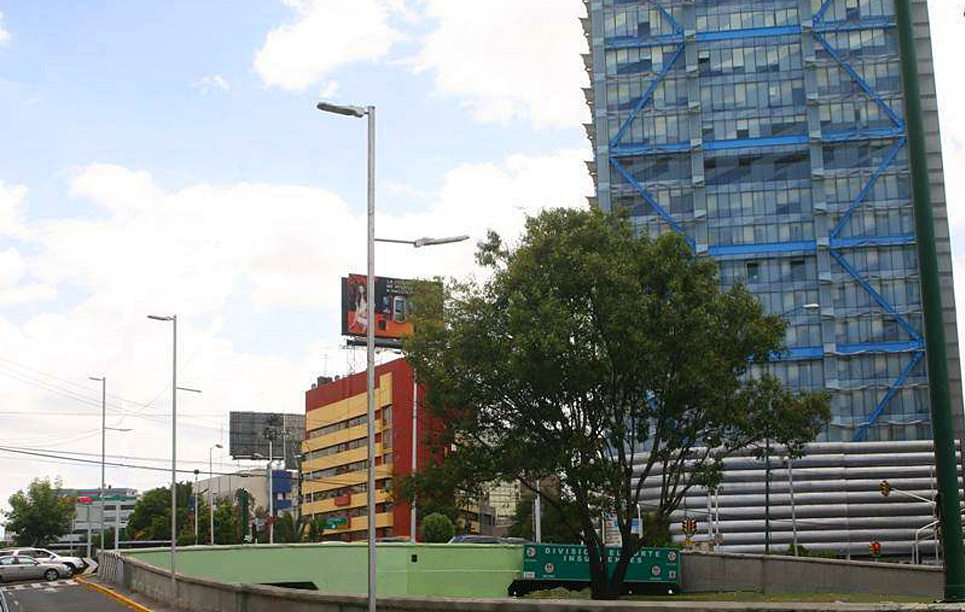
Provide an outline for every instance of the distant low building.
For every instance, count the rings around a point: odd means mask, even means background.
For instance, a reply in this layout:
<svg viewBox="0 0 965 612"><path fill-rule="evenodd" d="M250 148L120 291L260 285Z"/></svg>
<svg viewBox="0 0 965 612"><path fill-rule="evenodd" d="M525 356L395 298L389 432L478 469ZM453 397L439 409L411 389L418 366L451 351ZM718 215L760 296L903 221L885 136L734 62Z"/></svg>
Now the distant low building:
<svg viewBox="0 0 965 612"><path fill-rule="evenodd" d="M76 498L75 513L70 533L59 539L58 544L86 544L89 531L92 538L98 537L103 519L104 530L126 528L139 496L135 489L125 488L107 489L104 494L103 506L100 501L100 488L91 489L61 489L62 496ZM86 503L80 500L91 500Z"/></svg>
<svg viewBox="0 0 965 612"><path fill-rule="evenodd" d="M239 489L246 490L254 507L269 509L269 501L268 488L269 484L268 473L264 467L255 469L241 470L232 474L219 475L211 478L197 481L196 490L203 500L207 501L209 490L214 499L233 497ZM272 475L272 488L274 495L274 508L276 513L289 512L296 508L295 496L297 491L297 473L275 469Z"/></svg>

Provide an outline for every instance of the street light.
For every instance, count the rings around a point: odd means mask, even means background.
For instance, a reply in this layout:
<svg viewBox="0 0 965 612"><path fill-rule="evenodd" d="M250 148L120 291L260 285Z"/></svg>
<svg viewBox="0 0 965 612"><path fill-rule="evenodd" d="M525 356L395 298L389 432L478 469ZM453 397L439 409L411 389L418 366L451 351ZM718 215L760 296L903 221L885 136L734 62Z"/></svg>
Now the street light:
<svg viewBox="0 0 965 612"><path fill-rule="evenodd" d="M375 242L380 242L404 244L409 244L416 248L461 242L469 239L468 235L455 236L440 238L423 237L418 239L412 240L397 239L375 238Z"/></svg>
<svg viewBox="0 0 965 612"><path fill-rule="evenodd" d="M374 106L343 105L320 101L316 106L319 111L357 118L367 117L367 314L366 347L367 395L367 469L368 603L368 612L376 612L376 571L375 482L374 432L375 394L375 343L374 326L375 276L374 272L375 256L375 140L376 110ZM419 247L465 240L462 236L437 240L426 238L403 242Z"/></svg>
<svg viewBox="0 0 965 612"><path fill-rule="evenodd" d="M342 105L324 102L319 102L317 105L318 110L336 114L361 118L370 113L374 116L374 107L371 106L365 107L349 105Z"/></svg>
<svg viewBox="0 0 965 612"><path fill-rule="evenodd" d="M770 484L771 468L770 464L771 444L770 434L766 439L765 494L765 554L769 554L771 541L770 524ZM797 544L796 511L794 503L792 458L788 457L788 468L790 491L790 498L792 517L792 528L794 551L794 555L797 556ZM821 306L817 303L808 303L790 309L782 313L780 317L787 317L798 310L804 310L810 312L818 311ZM771 407L769 402L769 413Z"/></svg>
<svg viewBox="0 0 965 612"><path fill-rule="evenodd" d="M375 238L375 242L380 242L400 244L407 244L417 248L462 242L469 239L468 234L450 237L438 238L424 237L414 240L383 238ZM411 476L415 476L417 469L417 461L418 423L417 419L418 411L418 383L413 373L411 454ZM416 498L414 494L410 507L410 541L416 542L417 521Z"/></svg>
<svg viewBox="0 0 965 612"><path fill-rule="evenodd" d="M265 431L265 436L269 444L269 453L267 466L268 486L269 508L269 544L274 544L274 527L275 519L274 502L273 479L273 463L274 459L273 452L273 443L276 433L274 429L269 429Z"/></svg>
<svg viewBox="0 0 965 612"><path fill-rule="evenodd" d="M375 294L374 279L375 205L375 127L376 113L374 105L365 107L340 105L324 102L318 102L317 107L320 111L358 118L367 117L368 144L367 149L367 306L366 356L367 378L367 465L368 573L368 612L376 612L376 547L375 515L374 424L375 401L374 388L374 362L375 358L374 325L375 316L374 307Z"/></svg>
<svg viewBox="0 0 965 612"><path fill-rule="evenodd" d="M172 595L172 602L176 605L178 601L176 579L176 545L177 523L176 494L177 456L176 452L177 430L177 315L164 316L148 315L148 319L164 322L171 322L173 331L172 356L172 426L171 430L172 440L171 487L171 513L170 572Z"/></svg>
<svg viewBox="0 0 965 612"><path fill-rule="evenodd" d="M213 495L213 457L212 453L215 448L222 449L223 447L219 442L213 446L209 448L209 483L208 492L210 516L209 535L209 543L213 546L215 542L214 539L214 520Z"/></svg>

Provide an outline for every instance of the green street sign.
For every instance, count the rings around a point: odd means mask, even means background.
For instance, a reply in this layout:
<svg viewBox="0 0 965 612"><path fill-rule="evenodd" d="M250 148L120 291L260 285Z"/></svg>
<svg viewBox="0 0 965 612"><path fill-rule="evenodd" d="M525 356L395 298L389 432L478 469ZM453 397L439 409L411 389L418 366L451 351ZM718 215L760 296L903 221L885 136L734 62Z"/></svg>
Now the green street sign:
<svg viewBox="0 0 965 612"><path fill-rule="evenodd" d="M524 580L579 581L588 582L590 578L589 556L586 547L581 545L529 544L523 547L523 571L522 576ZM646 583L679 584L680 578L680 554L677 549L663 548L643 548L631 558L626 577L628 583ZM612 574L620 554L620 547L607 547L608 568Z"/></svg>
<svg viewBox="0 0 965 612"><path fill-rule="evenodd" d="M337 529L339 526L348 524L348 517L336 517L327 519L326 524L326 529Z"/></svg>

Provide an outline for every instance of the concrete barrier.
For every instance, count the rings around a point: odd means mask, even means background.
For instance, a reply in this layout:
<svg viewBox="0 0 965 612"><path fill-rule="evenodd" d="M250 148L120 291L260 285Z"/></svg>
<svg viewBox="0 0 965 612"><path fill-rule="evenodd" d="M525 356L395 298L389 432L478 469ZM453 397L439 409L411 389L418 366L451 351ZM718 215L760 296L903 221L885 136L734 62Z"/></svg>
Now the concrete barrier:
<svg viewBox="0 0 965 612"><path fill-rule="evenodd" d="M927 601L941 596L943 577L941 569L902 565L740 554L696 554L684 555L682 572L684 592L749 591L768 593L870 593L881 595L917 596ZM177 594L172 593L170 575L165 569L113 552L104 552L99 579L186 612L365 612L367 601L365 595L340 595L248 584L231 584L202 578L178 575ZM560 612L675 610L682 612L701 612L713 610L755 611L782 610L877 612L935 609L962 610L960 606L951 607L891 604L753 604L729 602L691 602L670 599L652 602L609 602L409 597L379 597L379 612L447 611L452 612Z"/></svg>
<svg viewBox="0 0 965 612"><path fill-rule="evenodd" d="M869 594L920 597L925 600L933 600L942 597L944 580L943 571L939 568L899 564L864 562L770 555L769 556L731 553L690 553L682 556L682 591L691 593L733 591L748 591L768 594L787 593L809 594L818 593L865 593Z"/></svg>

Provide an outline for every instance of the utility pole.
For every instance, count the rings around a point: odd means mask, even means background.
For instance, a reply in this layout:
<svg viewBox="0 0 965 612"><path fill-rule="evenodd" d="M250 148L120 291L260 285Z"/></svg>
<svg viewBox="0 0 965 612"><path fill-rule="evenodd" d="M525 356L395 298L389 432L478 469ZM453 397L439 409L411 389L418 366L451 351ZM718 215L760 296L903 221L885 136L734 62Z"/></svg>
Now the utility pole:
<svg viewBox="0 0 965 612"><path fill-rule="evenodd" d="M213 457L212 453L214 448L222 449L222 445L219 443L209 448L209 486L208 490L210 530L209 531L209 544L213 546L215 542L214 533L213 481ZM221 475L219 475L219 489L220 487Z"/></svg>
<svg viewBox="0 0 965 612"><path fill-rule="evenodd" d="M115 551L119 549L120 511L121 513L121 501L119 498L115 503L115 523L114 546Z"/></svg>
<svg viewBox="0 0 965 612"><path fill-rule="evenodd" d="M770 461L771 453L771 441L769 436L766 441L765 472L765 554L769 554L771 542L770 521L770 493L771 471Z"/></svg>
<svg viewBox="0 0 965 612"><path fill-rule="evenodd" d="M199 542L199 504L198 485L197 487L199 471L198 469L194 469L194 475L195 477L193 490L194 504L194 540L196 546Z"/></svg>
<svg viewBox="0 0 965 612"><path fill-rule="evenodd" d="M105 546L105 516L106 502L104 498L106 486L106 433L107 429L106 424L106 376L96 377L90 376L89 380L100 382L102 390L102 419L101 444L102 448L101 467L101 483L99 493L99 499L101 511L100 524L100 547L102 550Z"/></svg>
<svg viewBox="0 0 965 612"><path fill-rule="evenodd" d="M917 248L921 281L925 331L926 353L935 455L939 489L941 496L941 519L945 561L944 602L965 602L965 550L963 546L953 426L952 422L949 371L932 206L929 174L915 44L912 9L910 0L894 0L905 96L906 119L914 203ZM920 10L926 10L923 3Z"/></svg>
<svg viewBox="0 0 965 612"><path fill-rule="evenodd" d="M541 492L541 478L537 478L537 486L536 495L534 501L535 539L537 543L542 543Z"/></svg>

